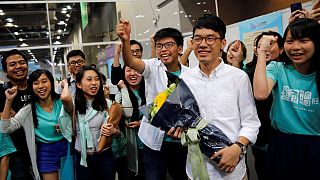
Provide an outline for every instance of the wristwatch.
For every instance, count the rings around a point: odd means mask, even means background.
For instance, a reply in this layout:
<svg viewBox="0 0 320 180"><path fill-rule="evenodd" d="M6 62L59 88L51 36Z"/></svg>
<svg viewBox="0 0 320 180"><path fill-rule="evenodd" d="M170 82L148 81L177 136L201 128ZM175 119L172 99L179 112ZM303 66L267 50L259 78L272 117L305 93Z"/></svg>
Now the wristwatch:
<svg viewBox="0 0 320 180"><path fill-rule="evenodd" d="M246 145L242 144L241 142L237 141L238 142L233 143L237 145L241 148L241 154L245 155L247 151L247 149Z"/></svg>

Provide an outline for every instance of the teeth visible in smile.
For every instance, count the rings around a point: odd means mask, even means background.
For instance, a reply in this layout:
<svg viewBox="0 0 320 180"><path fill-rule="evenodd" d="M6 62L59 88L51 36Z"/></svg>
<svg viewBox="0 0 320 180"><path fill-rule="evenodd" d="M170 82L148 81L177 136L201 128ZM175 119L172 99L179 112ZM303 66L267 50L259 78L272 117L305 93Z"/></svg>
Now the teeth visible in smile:
<svg viewBox="0 0 320 180"><path fill-rule="evenodd" d="M166 54L164 55L160 55L163 57L168 57L170 55Z"/></svg>

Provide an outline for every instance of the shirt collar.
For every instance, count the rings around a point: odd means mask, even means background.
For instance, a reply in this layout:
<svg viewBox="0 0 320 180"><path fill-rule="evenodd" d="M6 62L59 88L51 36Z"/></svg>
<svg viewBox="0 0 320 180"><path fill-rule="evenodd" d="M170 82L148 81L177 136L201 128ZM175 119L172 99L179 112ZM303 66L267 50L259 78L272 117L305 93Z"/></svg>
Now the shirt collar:
<svg viewBox="0 0 320 180"><path fill-rule="evenodd" d="M213 75L214 76L218 78L222 75L222 71L224 67L225 64L222 58L219 57L220 61L221 61L219 65L210 73L210 77L209 77L210 79ZM198 65L197 68L199 72L200 74L201 72L201 75L207 78L208 78L207 75L203 72L202 71L200 68L200 65Z"/></svg>

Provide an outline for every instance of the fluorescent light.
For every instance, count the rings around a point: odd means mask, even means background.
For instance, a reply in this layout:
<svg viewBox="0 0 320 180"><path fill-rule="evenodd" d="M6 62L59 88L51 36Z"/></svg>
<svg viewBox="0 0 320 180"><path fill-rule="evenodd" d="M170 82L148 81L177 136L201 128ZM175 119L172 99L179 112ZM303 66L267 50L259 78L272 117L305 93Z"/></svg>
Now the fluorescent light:
<svg viewBox="0 0 320 180"><path fill-rule="evenodd" d="M14 32L14 36L15 34L16 36L20 34L18 32Z"/></svg>
<svg viewBox="0 0 320 180"><path fill-rule="evenodd" d="M0 12L1 17L2 16L6 14L4 12Z"/></svg>
<svg viewBox="0 0 320 180"><path fill-rule="evenodd" d="M144 33L145 34L149 32L151 30L147 29Z"/></svg>
<svg viewBox="0 0 320 180"><path fill-rule="evenodd" d="M17 39L20 41L21 41L25 40L22 38Z"/></svg>
<svg viewBox="0 0 320 180"><path fill-rule="evenodd" d="M13 19L12 18L8 18L5 20L9 23L12 23L13 21Z"/></svg>
<svg viewBox="0 0 320 180"><path fill-rule="evenodd" d="M56 23L59 25L65 25L65 22L63 21L58 22L60 23Z"/></svg>
<svg viewBox="0 0 320 180"><path fill-rule="evenodd" d="M73 8L69 5L68 4L66 8L70 10Z"/></svg>
<svg viewBox="0 0 320 180"><path fill-rule="evenodd" d="M66 10L62 10L61 13L66 14L68 12Z"/></svg>
<svg viewBox="0 0 320 180"><path fill-rule="evenodd" d="M16 26L12 23L6 23L5 26L8 27L13 27Z"/></svg>
<svg viewBox="0 0 320 180"><path fill-rule="evenodd" d="M57 35L57 39L60 39L62 37L58 36Z"/></svg>
<svg viewBox="0 0 320 180"><path fill-rule="evenodd" d="M56 41L52 44L58 45L63 44L61 42L57 41Z"/></svg>
<svg viewBox="0 0 320 180"><path fill-rule="evenodd" d="M59 33L62 33L62 30L60 29L59 28L57 32Z"/></svg>
<svg viewBox="0 0 320 180"><path fill-rule="evenodd" d="M22 47L27 47L29 45L25 43L23 43L19 46Z"/></svg>

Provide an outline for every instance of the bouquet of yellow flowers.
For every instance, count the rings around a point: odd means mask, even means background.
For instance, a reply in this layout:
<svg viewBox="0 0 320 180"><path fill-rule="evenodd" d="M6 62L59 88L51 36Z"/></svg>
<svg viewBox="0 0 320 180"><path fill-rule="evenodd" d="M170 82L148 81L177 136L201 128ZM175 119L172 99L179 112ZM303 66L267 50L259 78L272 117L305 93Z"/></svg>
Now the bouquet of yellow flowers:
<svg viewBox="0 0 320 180"><path fill-rule="evenodd" d="M166 100L174 90L177 86L176 83L172 83L169 87L166 88L166 90L158 94L154 100L153 105L151 108L150 114L151 118L151 122L152 120L160 109L165 102Z"/></svg>

